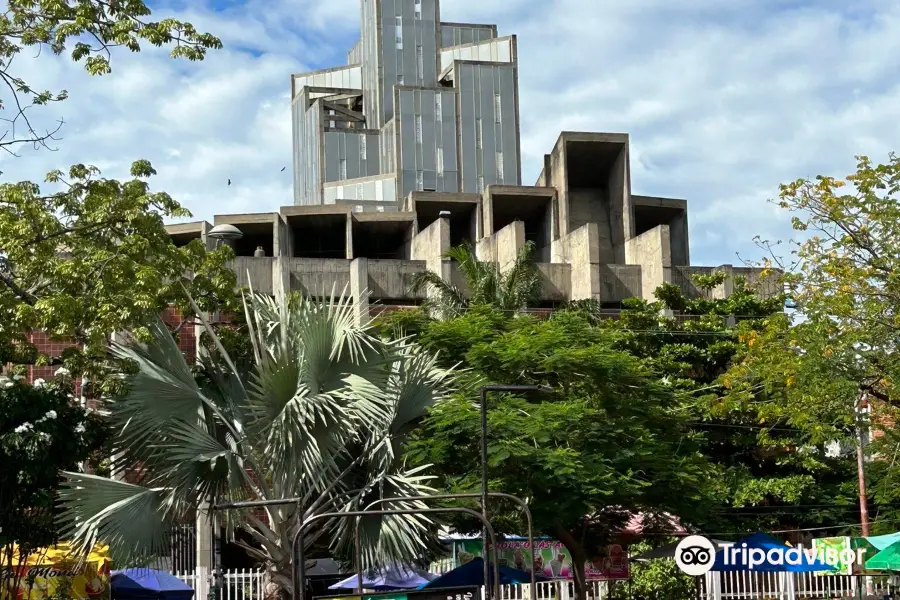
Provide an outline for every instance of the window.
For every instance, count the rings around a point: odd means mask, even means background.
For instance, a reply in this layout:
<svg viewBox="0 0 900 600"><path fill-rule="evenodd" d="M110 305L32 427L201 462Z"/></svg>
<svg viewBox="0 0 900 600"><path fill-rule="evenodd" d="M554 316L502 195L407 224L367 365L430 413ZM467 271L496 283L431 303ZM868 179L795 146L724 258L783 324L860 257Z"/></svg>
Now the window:
<svg viewBox="0 0 900 600"><path fill-rule="evenodd" d="M424 174L422 170L418 170L416 173L416 186L418 191L423 191L424 185Z"/></svg>
<svg viewBox="0 0 900 600"><path fill-rule="evenodd" d="M443 148L439 147L436 150L435 160L436 162L436 171L438 176L443 176L444 172L444 161Z"/></svg>
<svg viewBox="0 0 900 600"><path fill-rule="evenodd" d="M416 45L417 74L419 79L424 79L424 66L423 47L420 45Z"/></svg>
<svg viewBox="0 0 900 600"><path fill-rule="evenodd" d="M339 180L347 180L347 162L345 158L339 159Z"/></svg>
<svg viewBox="0 0 900 600"><path fill-rule="evenodd" d="M442 97L440 93L436 93L435 96L435 113L437 121L442 121Z"/></svg>
<svg viewBox="0 0 900 600"><path fill-rule="evenodd" d="M476 118L476 148L483 148L483 132L482 121L480 118Z"/></svg>
<svg viewBox="0 0 900 600"><path fill-rule="evenodd" d="M496 152L497 179L498 183L503 183L504 181L503 152Z"/></svg>
<svg viewBox="0 0 900 600"><path fill-rule="evenodd" d="M422 120L422 115L415 115L415 135L416 143L420 144L423 143Z"/></svg>
<svg viewBox="0 0 900 600"><path fill-rule="evenodd" d="M495 123L501 123L501 97L499 93L495 93L494 98L494 103Z"/></svg>
<svg viewBox="0 0 900 600"><path fill-rule="evenodd" d="M398 16L396 19L395 29L396 49L403 49L402 24L402 17Z"/></svg>

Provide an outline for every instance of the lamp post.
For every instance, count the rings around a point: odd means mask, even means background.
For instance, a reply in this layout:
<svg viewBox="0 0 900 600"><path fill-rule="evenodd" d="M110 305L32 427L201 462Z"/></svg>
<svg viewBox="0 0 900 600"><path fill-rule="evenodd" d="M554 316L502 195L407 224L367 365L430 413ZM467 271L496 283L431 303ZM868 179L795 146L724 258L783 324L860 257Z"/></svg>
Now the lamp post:
<svg viewBox="0 0 900 600"><path fill-rule="evenodd" d="M487 396L489 392L504 392L511 393L534 392L551 392L553 388L537 385L488 385L480 387L481 403L480 409L481 425L481 500L482 514L486 522L488 518L488 500L489 496L488 487L487 459L488 453L487 430ZM488 556L488 541L487 530L483 528L482 536L483 542L484 575L485 587L489 581ZM533 562L534 548L530 548ZM532 563L532 571L534 567ZM536 593L532 590L532 594Z"/></svg>
<svg viewBox="0 0 900 600"><path fill-rule="evenodd" d="M210 522L210 551L211 555L210 582L208 594L208 600L218 600L220 596L219 591L221 584L221 575L219 566L221 555L222 536L220 531L217 536L216 525L217 519L213 508L216 504L214 497L210 502L209 518ZM232 242L243 237L241 230L231 224L222 224L212 227L206 234L208 238L215 240L214 250L218 249L222 243Z"/></svg>

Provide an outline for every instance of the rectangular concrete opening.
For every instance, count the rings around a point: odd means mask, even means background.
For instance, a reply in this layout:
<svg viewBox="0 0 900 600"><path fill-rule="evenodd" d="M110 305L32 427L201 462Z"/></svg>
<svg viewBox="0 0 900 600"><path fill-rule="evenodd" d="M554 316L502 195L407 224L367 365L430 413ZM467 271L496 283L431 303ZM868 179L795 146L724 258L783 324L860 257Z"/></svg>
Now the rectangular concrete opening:
<svg viewBox="0 0 900 600"><path fill-rule="evenodd" d="M670 207L656 207L635 205L634 209L635 223L635 235L640 235L650 230L659 225L668 225L684 214L684 210Z"/></svg>
<svg viewBox="0 0 900 600"><path fill-rule="evenodd" d="M347 214L336 214L322 214L290 215L286 217L292 237L293 256L299 258L314 258L347 259Z"/></svg>
<svg viewBox="0 0 900 600"><path fill-rule="evenodd" d="M243 232L243 237L235 241L233 248L236 256L247 257L253 257L258 247L262 247L266 257L272 257L274 248L274 227L273 222L246 223L236 224L235 226Z"/></svg>
<svg viewBox="0 0 900 600"><path fill-rule="evenodd" d="M413 223L412 218L376 220L361 219L362 215L355 215L352 224L352 245L354 258L387 259L408 259L410 251L411 232Z"/></svg>
<svg viewBox="0 0 900 600"><path fill-rule="evenodd" d="M553 212L552 208L553 195L541 196L529 194L502 194L492 193L491 198L493 215L493 234L515 221L523 221L525 232L525 240L533 242L539 252L545 248L549 249L553 229L552 224Z"/></svg>
<svg viewBox="0 0 900 600"><path fill-rule="evenodd" d="M188 245L194 240L202 240L202 234L198 229L197 231L187 232L171 233L170 237L173 243L177 247L183 247Z"/></svg>
<svg viewBox="0 0 900 600"><path fill-rule="evenodd" d="M451 247L467 244L474 245L476 241L475 218L477 202L431 201L416 200L416 214L418 231L422 231L439 218L441 212L449 212L450 232L450 243Z"/></svg>

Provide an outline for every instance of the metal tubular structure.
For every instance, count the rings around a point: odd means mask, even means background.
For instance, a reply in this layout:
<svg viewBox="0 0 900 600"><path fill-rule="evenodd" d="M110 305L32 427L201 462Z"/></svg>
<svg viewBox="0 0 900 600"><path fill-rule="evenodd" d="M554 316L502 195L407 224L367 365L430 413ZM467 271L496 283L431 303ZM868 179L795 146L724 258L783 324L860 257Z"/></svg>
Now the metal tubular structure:
<svg viewBox="0 0 900 600"><path fill-rule="evenodd" d="M505 498L511 500L520 506L524 510L526 517L529 548L532 554L532 563L530 571L531 597L536 599L536 577L533 563L535 550L534 545L532 518L530 509L525 501L513 495L500 492L488 492L489 497ZM470 498L481 498L481 493L462 493L458 494L443 494L419 496L414 498L404 497L383 498L375 501L366 506L365 510L369 510L376 506L384 503L393 502L424 500L456 500ZM357 545L355 559L358 569L361 569L362 561L360 549ZM357 519L355 527L355 539L359 541L359 533L360 519ZM361 593L362 587L362 575L360 570L358 574L358 586ZM496 548L494 553L496 561ZM483 559L487 562L485 555Z"/></svg>
<svg viewBox="0 0 900 600"><path fill-rule="evenodd" d="M302 537L305 529L314 522L324 519L370 516L381 516L442 513L452 512L470 515L481 520L488 535L494 552L494 579L493 586L488 586L489 579L485 578L485 589L488 599L500 600L499 566L496 557L496 539L494 531L489 522L478 512L467 508L457 507L450 508L436 508L392 510L333 512L314 515L303 521L292 539L291 546L293 594L293 600L305 600L305 564L303 543L297 544ZM492 587L493 593L487 592Z"/></svg>
<svg viewBox="0 0 900 600"><path fill-rule="evenodd" d="M488 424L487 399L488 392L507 392L511 393L526 392L549 391L549 389L539 385L488 385L480 387L481 403L480 409L481 425L481 491L482 515L486 523L488 519L488 474L487 469L488 457L487 422ZM483 556L487 557L487 536L483 534ZM484 571L485 582L488 578L488 568L485 562ZM534 593L534 586L531 591Z"/></svg>

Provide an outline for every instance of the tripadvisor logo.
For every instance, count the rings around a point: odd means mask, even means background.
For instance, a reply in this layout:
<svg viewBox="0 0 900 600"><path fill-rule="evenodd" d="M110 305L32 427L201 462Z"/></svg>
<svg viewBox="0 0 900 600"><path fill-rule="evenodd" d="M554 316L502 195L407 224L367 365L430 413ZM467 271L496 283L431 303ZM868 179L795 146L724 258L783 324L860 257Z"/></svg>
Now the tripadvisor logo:
<svg viewBox="0 0 900 600"><path fill-rule="evenodd" d="M813 565L818 561L833 567L842 564L864 564L865 548L839 550L830 547L822 549L798 547L774 547L767 550L761 548L749 547L744 542L738 546L734 543L719 543L723 567L742 566L751 571L762 565L783 566ZM683 538L675 549L675 561L680 570L689 575L696 576L702 575L711 570L716 560L717 547L710 540L702 536L693 535Z"/></svg>

